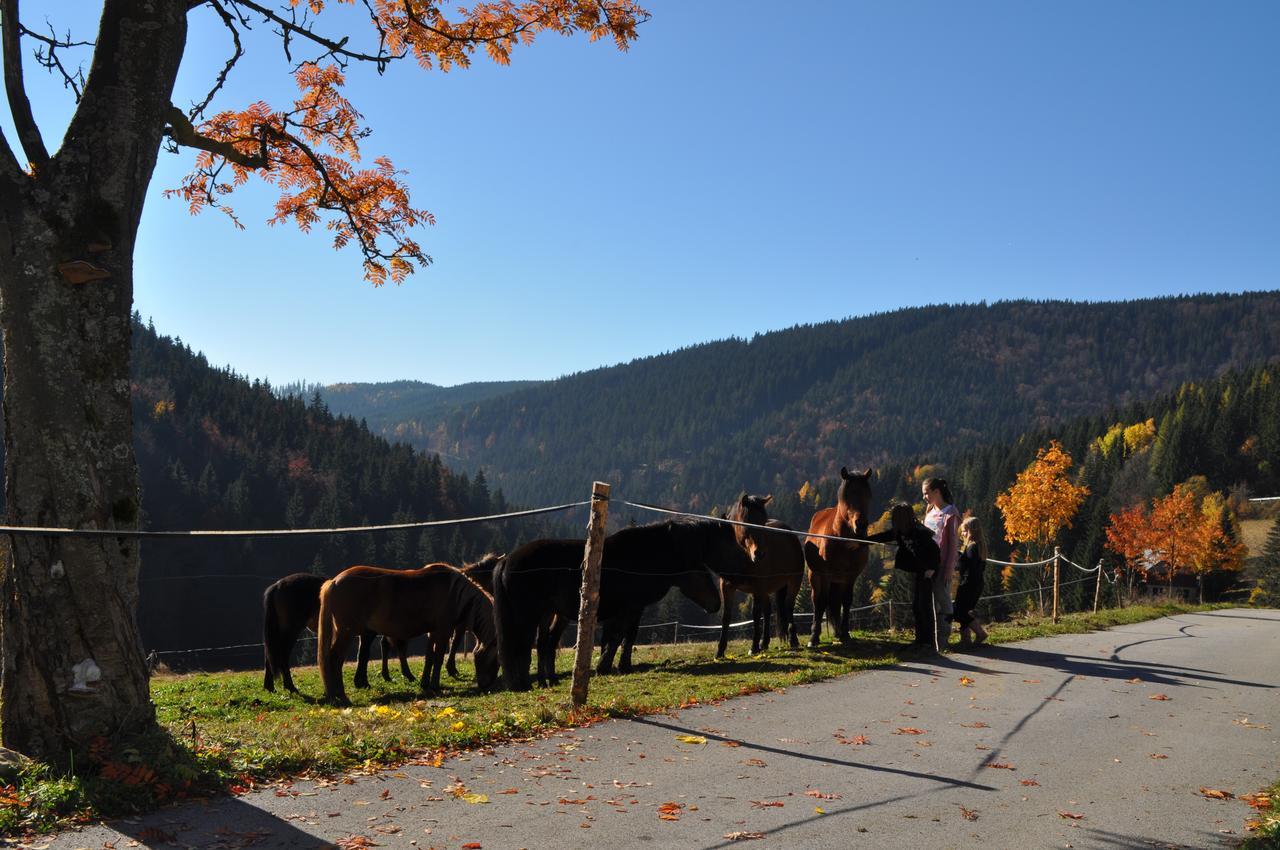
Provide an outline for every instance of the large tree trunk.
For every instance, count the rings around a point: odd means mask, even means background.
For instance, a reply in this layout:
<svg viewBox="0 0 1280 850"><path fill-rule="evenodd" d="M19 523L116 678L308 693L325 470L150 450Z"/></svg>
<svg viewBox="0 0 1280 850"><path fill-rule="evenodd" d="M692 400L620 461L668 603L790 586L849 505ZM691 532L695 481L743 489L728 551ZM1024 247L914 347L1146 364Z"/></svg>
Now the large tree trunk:
<svg viewBox="0 0 1280 850"><path fill-rule="evenodd" d="M12 525L110 529L136 529L139 515L138 481L132 441L130 358L133 247L144 200L152 174L186 34L185 4L144 0L106 0L87 88L58 153L0 198L0 319L4 345L5 466L7 522ZM55 764L86 763L84 756L94 738L147 731L156 725L136 622L138 545L122 538L57 538L12 536L4 571L0 728L5 746Z"/></svg>

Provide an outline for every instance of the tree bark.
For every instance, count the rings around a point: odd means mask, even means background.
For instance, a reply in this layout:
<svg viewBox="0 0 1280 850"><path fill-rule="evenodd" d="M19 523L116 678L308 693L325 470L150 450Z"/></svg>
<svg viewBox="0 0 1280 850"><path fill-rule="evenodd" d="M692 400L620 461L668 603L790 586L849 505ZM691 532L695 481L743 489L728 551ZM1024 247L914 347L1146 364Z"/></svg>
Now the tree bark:
<svg viewBox="0 0 1280 850"><path fill-rule="evenodd" d="M139 518L138 480L132 440L130 363L133 247L186 35L184 5L133 0L107 0L86 91L57 154L0 202L0 324L3 331L6 505L10 525L133 529ZM5 746L59 766L82 762L92 740L155 729L146 668L136 623L138 543L118 538L53 538L12 535L4 571L0 732Z"/></svg>

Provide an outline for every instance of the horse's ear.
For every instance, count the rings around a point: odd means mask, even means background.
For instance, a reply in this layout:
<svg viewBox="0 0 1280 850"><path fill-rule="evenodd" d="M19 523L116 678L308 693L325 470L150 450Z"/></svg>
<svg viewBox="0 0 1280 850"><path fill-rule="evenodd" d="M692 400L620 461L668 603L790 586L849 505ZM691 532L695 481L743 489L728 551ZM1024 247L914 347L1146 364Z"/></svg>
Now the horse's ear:
<svg viewBox="0 0 1280 850"><path fill-rule="evenodd" d="M851 476L847 468L842 466L840 473L842 479L847 479L851 477Z"/></svg>
<svg viewBox="0 0 1280 850"><path fill-rule="evenodd" d="M868 467L863 474L864 478L870 479L874 476L875 472L874 468Z"/></svg>
<svg viewBox="0 0 1280 850"><path fill-rule="evenodd" d="M773 494L769 494L761 498L760 502L762 506L770 503L773 498Z"/></svg>
<svg viewBox="0 0 1280 850"><path fill-rule="evenodd" d="M739 504L746 504L749 498L747 491L743 490L737 500Z"/></svg>

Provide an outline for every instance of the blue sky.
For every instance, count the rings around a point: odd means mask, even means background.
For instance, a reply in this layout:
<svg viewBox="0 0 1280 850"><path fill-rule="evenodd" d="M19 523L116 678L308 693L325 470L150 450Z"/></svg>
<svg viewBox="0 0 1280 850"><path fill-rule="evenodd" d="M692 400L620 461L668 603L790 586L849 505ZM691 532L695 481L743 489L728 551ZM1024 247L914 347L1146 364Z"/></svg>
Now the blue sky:
<svg viewBox="0 0 1280 850"><path fill-rule="evenodd" d="M161 154L136 254L136 307L158 327L241 373L280 382L416 379L440 383L557 376L713 339L927 303L1020 298L1112 299L1194 292L1280 288L1280 4L1269 2L823 2L784 4L736 0L649 0L652 16L631 51L546 35L504 69L479 58L472 70L429 74L407 64L384 76L353 67L347 92L374 130L365 155L387 154L408 173L416 205L433 211L439 222L419 235L436 262L399 287L371 288L352 249L334 253L325 234L266 227L272 195L248 190L232 200L249 230L237 232L216 212L194 217L159 192L178 183L192 157ZM279 49L260 26L218 107L290 100L293 87ZM175 101L182 105L201 95L224 58L225 33L197 10ZM31 67L32 98L49 135L58 135L71 104L59 85ZM64 20L64 3L27 1L27 24Z"/></svg>

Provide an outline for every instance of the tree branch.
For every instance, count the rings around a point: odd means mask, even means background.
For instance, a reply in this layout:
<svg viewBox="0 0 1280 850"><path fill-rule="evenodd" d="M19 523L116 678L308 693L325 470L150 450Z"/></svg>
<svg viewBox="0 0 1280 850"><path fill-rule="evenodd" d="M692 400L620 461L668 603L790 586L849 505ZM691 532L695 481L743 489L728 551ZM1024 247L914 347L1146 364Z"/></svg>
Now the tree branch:
<svg viewBox="0 0 1280 850"><path fill-rule="evenodd" d="M0 129L0 181L17 185L24 175L23 170L1 128Z"/></svg>
<svg viewBox="0 0 1280 850"><path fill-rule="evenodd" d="M82 98L84 81L83 65L79 66L73 75L62 63L57 51L61 49L70 49L80 47L94 47L96 42L72 42L69 31L65 39L58 39L51 23L49 36L37 33L23 25L19 24L20 34L43 43L45 47L37 49L35 59L50 72L56 71L60 73L64 82L64 87L72 90L77 102Z"/></svg>
<svg viewBox="0 0 1280 850"><path fill-rule="evenodd" d="M5 87L11 114L20 143L28 160L38 170L49 162L49 157L38 126L35 121L23 81L21 53L21 26L19 18L19 0L0 0L0 35L3 39L3 59Z"/></svg>
<svg viewBox="0 0 1280 850"><path fill-rule="evenodd" d="M176 107L171 106L168 115L169 126L165 132L176 144L209 152L246 168L259 169L268 167L269 161L265 139L258 138L259 152L253 155L244 154L231 142L216 140L200 135L184 112Z"/></svg>
<svg viewBox="0 0 1280 850"><path fill-rule="evenodd" d="M344 36L341 40L335 41L315 32L313 28L297 21L296 16L291 20L284 18L273 10L254 0L227 0L233 5L246 7L263 16L264 19L278 26L285 41L287 55L290 36L297 36L326 49L319 57L309 61L318 64L330 56L345 67L346 61L360 61L373 63L381 73L390 62L403 57L406 53L388 54L381 45L378 53L372 54L347 48L349 37Z"/></svg>
<svg viewBox="0 0 1280 850"><path fill-rule="evenodd" d="M234 53L227 61L215 81L214 85L203 100L188 112L188 117L193 120L203 116L204 112L225 83L230 72L237 63L244 53L235 19L218 0L206 0L220 17L226 29L230 32L234 47Z"/></svg>

